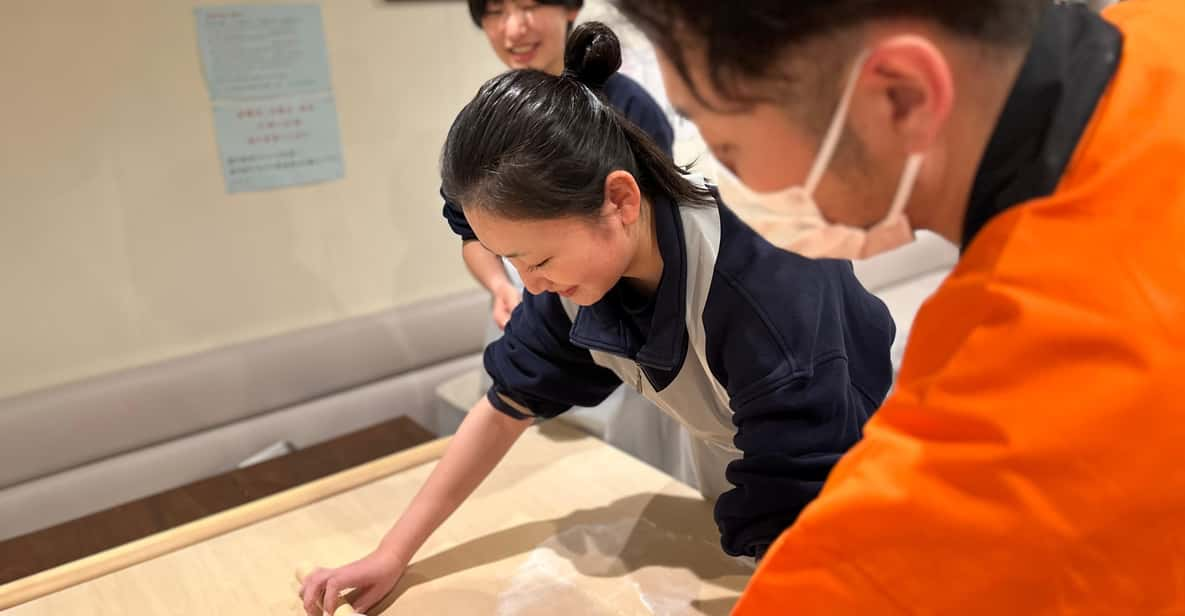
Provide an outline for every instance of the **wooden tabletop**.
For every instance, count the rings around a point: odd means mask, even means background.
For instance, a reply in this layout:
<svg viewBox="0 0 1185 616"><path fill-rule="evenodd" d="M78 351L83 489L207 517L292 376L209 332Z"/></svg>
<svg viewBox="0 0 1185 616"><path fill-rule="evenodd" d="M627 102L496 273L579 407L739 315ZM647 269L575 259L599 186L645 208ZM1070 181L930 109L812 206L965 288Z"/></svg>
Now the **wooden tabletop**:
<svg viewBox="0 0 1185 616"><path fill-rule="evenodd" d="M712 505L689 487L598 440L554 421L530 429L468 500L423 546L391 595L369 616L441 614L503 614L519 616L650 616L654 615L727 616L753 569L724 555L712 517ZM410 502L436 464L431 462L406 468L360 486L13 607L5 616L55 616L84 613L99 616L133 614L296 616L304 613L296 594L293 570L303 561L332 566L349 562L369 552Z"/></svg>
<svg viewBox="0 0 1185 616"><path fill-rule="evenodd" d="M401 417L245 468L232 471L48 528L0 542L0 585L163 531L209 516L434 439L434 435L406 417Z"/></svg>

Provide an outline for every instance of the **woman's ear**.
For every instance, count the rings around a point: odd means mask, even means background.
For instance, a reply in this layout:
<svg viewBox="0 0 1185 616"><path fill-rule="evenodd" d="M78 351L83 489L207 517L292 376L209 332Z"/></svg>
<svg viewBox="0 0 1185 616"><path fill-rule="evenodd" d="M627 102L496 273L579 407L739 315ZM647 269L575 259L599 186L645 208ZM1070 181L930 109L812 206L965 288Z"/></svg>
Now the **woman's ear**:
<svg viewBox="0 0 1185 616"><path fill-rule="evenodd" d="M605 200L602 209L603 216L608 217L614 216L619 217L624 225L634 224L639 219L641 212L641 193L639 185L633 175L623 170L615 170L606 177L604 188Z"/></svg>

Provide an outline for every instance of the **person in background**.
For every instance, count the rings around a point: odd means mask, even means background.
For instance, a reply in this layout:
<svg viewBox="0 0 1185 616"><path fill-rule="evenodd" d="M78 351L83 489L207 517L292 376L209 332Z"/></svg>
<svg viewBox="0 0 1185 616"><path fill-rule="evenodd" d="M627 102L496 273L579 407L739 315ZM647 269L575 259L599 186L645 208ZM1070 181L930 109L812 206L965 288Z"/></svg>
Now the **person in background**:
<svg viewBox="0 0 1185 616"><path fill-rule="evenodd" d="M509 69L534 69L558 76L563 69L565 42L583 4L583 0L468 0L469 13L475 25L484 32L495 55ZM462 240L462 257L471 274L492 296L492 318L500 330L522 298L522 284L512 279L512 270L501 259L484 248L469 225L462 208L446 198L443 213L451 228ZM673 131L663 111L651 96L636 82L618 72L606 83L602 92L608 102L632 122L648 134L669 157L672 153Z"/></svg>
<svg viewBox="0 0 1185 616"><path fill-rule="evenodd" d="M918 314L893 394L866 427L864 438L836 465L821 494L769 551L734 612L738 616L773 614L1185 614L1185 384L1185 61L1185 1L1131 0L1112 5L1100 16L1083 6L1055 5L1047 0L935 2L928 0L754 0L739 4L700 0L614 0L656 45L669 99L691 119L719 158L756 191L796 190L811 195L828 222L867 231L903 215L913 229L930 229L963 247L960 264ZM809 172L830 160L822 178Z"/></svg>

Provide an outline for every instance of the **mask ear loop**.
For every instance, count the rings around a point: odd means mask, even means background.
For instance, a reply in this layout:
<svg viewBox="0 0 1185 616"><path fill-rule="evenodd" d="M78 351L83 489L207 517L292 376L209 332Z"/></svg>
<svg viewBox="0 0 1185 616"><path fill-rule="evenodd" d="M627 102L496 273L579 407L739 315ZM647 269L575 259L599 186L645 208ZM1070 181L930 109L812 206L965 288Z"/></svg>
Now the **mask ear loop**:
<svg viewBox="0 0 1185 616"><path fill-rule="evenodd" d="M866 49L858 55L830 125L821 145L819 153L804 185L804 189L808 195L813 196L824 174L829 166L842 135L843 130L861 71L870 52Z"/></svg>
<svg viewBox="0 0 1185 616"><path fill-rule="evenodd" d="M881 224L887 223L903 212L912 193L924 159L924 155L920 153L910 154L906 162L901 180L888 213Z"/></svg>

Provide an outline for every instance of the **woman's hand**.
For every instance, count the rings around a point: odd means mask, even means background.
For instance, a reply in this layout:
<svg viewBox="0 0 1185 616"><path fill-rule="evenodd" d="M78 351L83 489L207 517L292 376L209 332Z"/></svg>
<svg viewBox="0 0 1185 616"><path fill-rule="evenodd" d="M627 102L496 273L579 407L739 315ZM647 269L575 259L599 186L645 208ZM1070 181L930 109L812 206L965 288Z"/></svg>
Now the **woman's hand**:
<svg viewBox="0 0 1185 616"><path fill-rule="evenodd" d="M522 297L521 291L508 281L503 284L499 284L492 292L493 298L493 319L500 329L504 330L515 308L521 303Z"/></svg>
<svg viewBox="0 0 1185 616"><path fill-rule="evenodd" d="M316 569L304 579L300 593L306 613L310 616L322 616L323 612L332 615L342 603L341 592L353 588L358 594L352 605L355 611L363 614L376 605L393 589L406 568L406 564L379 550L362 559L336 569Z"/></svg>

